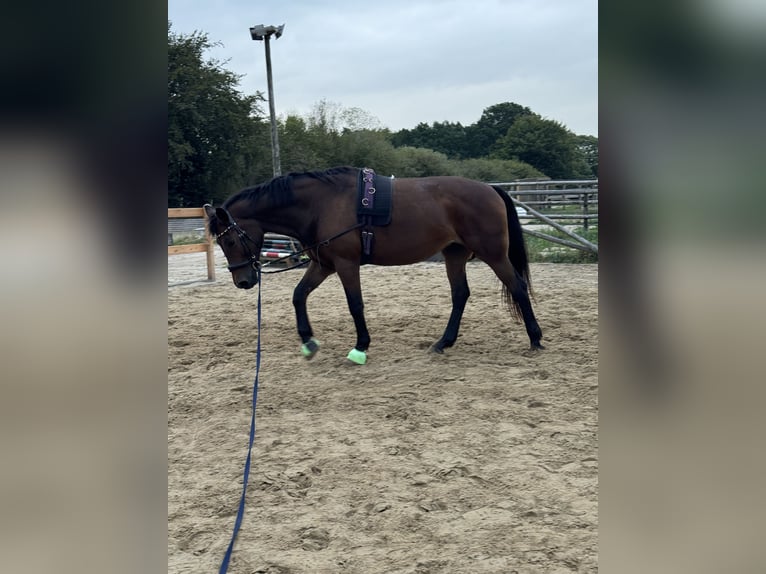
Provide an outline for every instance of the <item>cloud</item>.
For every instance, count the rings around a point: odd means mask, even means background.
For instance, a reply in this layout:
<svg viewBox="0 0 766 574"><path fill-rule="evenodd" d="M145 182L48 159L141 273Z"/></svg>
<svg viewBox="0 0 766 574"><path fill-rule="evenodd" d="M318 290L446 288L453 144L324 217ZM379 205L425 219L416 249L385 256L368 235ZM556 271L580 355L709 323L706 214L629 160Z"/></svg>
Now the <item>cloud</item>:
<svg viewBox="0 0 766 574"><path fill-rule="evenodd" d="M286 24L284 35L271 43L276 108L281 115L290 110L305 114L322 98L350 107L361 107L395 130L425 121L476 121L485 107L510 100L563 123L578 133L597 133L597 2L593 0L565 0L548 2L484 0L479 2L422 0L369 3L342 1L273 3L260 12L257 21L251 21L249 4L235 0L221 1L210 6L204 3L169 1L169 15L177 32L187 33L197 28L224 44L210 55L228 62L226 67L244 76L241 85L244 92L267 91L263 48L251 41L247 28L256 24Z"/></svg>

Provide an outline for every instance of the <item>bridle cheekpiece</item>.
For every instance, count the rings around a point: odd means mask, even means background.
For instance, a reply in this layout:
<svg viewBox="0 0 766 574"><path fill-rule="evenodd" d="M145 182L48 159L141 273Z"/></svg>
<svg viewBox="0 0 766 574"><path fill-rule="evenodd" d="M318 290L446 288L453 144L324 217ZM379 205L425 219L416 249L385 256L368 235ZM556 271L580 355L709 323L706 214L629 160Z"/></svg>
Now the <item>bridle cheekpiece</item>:
<svg viewBox="0 0 766 574"><path fill-rule="evenodd" d="M259 253L253 253L248 245L248 241L255 246L257 244L249 236L237 223L232 221L232 223L225 229L221 232L215 235L215 239L220 243L220 238L222 237L232 230L235 230L239 238L242 245L248 256L247 260L238 263L232 264L227 267L230 272L251 265L256 271L260 272L260 260Z"/></svg>

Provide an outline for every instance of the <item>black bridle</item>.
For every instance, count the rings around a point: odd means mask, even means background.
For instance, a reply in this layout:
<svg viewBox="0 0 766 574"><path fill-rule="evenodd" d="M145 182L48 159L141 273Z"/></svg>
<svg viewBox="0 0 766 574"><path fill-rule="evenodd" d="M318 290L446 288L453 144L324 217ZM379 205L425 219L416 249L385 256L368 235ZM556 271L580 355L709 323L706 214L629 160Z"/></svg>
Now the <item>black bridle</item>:
<svg viewBox="0 0 766 574"><path fill-rule="evenodd" d="M215 235L215 239L220 243L219 239L232 230L236 231L242 246L248 256L247 260L231 265L227 267L230 272L251 265L260 274L262 271L260 261L260 248L257 254L253 253L248 245L248 241L257 247L256 242L235 222L230 218L231 222L229 226L221 232ZM312 250L317 249L317 256L319 247L326 246L333 240L354 230L362 227L363 223L358 223L322 241L318 242L313 245L274 261L269 261L266 265L288 259ZM273 273L290 270L305 265L308 261L304 261L297 265L276 271L270 271Z"/></svg>
<svg viewBox="0 0 766 574"><path fill-rule="evenodd" d="M234 229L237 234L243 248L248 256L247 260L227 266L230 272L251 265L258 273L260 270L260 249L257 249L258 253L253 253L248 244L248 242L257 247L256 243L237 223L232 221L230 225L220 233L216 234L215 239L220 243L219 239Z"/></svg>

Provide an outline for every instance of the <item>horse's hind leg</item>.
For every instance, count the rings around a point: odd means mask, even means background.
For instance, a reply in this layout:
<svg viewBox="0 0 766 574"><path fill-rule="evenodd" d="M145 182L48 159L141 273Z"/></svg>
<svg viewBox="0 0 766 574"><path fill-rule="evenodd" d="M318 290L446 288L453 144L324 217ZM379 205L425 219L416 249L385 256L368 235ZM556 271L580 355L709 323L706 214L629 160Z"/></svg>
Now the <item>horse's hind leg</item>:
<svg viewBox="0 0 766 574"><path fill-rule="evenodd" d="M470 290L467 282L466 271L466 263L471 254L469 250L460 244L451 244L442 251L444 256L446 269L451 288L452 308L451 314L445 331L441 338L431 347L431 351L442 354L444 349L453 346L458 336L460 325L465 307L470 294Z"/></svg>
<svg viewBox="0 0 766 574"><path fill-rule="evenodd" d="M531 349L545 349L541 342L542 332L535 317L530 300L526 283L507 258L499 258L485 261L493 270L503 284L505 293L510 296L523 321L530 340Z"/></svg>
<svg viewBox="0 0 766 574"><path fill-rule="evenodd" d="M294 290L293 297L293 303L296 314L297 329L303 344L301 350L303 354L307 359L311 359L319 349L319 344L313 337L313 331L309 321L306 304L308 295L322 283L334 270L325 266L321 266L313 260L310 264L303 277Z"/></svg>

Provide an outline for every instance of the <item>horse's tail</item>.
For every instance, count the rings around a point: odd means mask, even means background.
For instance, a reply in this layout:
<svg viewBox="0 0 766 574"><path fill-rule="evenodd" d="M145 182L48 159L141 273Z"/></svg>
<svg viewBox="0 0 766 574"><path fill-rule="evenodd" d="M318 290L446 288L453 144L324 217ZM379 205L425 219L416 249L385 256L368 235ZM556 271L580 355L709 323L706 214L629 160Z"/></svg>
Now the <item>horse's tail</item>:
<svg viewBox="0 0 766 574"><path fill-rule="evenodd" d="M533 297L531 280L529 270L528 258L521 225L513 201L505 190L497 186L492 186L505 203L509 238L508 256L510 261L517 272L524 281L528 290L529 295ZM506 285L503 285L503 297L505 302L515 315L520 319L522 318L521 310L517 302L513 300L512 293Z"/></svg>

